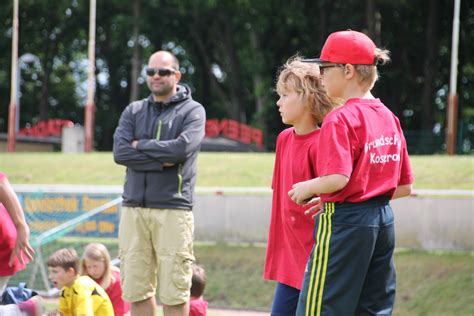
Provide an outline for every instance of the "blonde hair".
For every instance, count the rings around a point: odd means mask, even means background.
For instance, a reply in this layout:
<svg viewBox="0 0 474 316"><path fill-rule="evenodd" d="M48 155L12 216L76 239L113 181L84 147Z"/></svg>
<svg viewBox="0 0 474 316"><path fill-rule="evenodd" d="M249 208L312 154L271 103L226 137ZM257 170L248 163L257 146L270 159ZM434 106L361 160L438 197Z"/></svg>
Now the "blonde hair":
<svg viewBox="0 0 474 316"><path fill-rule="evenodd" d="M358 83L364 88L368 90L372 89L376 81L378 80L379 76L377 69L377 65L383 65L389 62L390 58L389 56L390 52L385 49L376 48L374 53L375 65L354 65L355 70L358 75Z"/></svg>
<svg viewBox="0 0 474 316"><path fill-rule="evenodd" d="M110 256L106 246L100 243L89 243L86 247L82 256L81 261L81 268L80 275L89 275L86 268L85 259L96 261L101 261L104 263L105 269L102 279L101 284L102 288L107 289L110 285L115 279L112 273L113 268L111 264Z"/></svg>
<svg viewBox="0 0 474 316"><path fill-rule="evenodd" d="M296 56L291 58L280 68L276 88L277 92L280 96L286 92L294 91L298 93L301 99L308 107L308 109L317 123L321 123L324 117L335 107L335 103L326 93L321 83L320 78L319 68L313 64L304 62L301 61L301 57Z"/></svg>
<svg viewBox="0 0 474 316"><path fill-rule="evenodd" d="M56 267L61 267L66 271L73 267L76 274L78 273L79 263L79 258L75 249L71 248L64 248L56 251L50 255L47 262L47 266L55 268Z"/></svg>

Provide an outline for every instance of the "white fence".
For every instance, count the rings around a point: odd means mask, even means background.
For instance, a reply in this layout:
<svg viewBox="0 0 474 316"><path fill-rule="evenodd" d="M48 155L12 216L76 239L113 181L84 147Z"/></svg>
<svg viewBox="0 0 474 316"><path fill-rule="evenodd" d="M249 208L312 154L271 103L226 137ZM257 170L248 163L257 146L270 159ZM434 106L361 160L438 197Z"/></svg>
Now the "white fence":
<svg viewBox="0 0 474 316"><path fill-rule="evenodd" d="M392 206L394 210L396 222L396 238L398 247L429 249L466 250L474 252L474 192L467 190L416 190L414 196L393 201ZM271 190L264 188L198 188L196 194L196 203L194 208L195 220L195 236L198 241L266 242L271 208ZM121 186L86 186L16 185L15 190L19 193L33 192L78 193L101 193L120 194Z"/></svg>
<svg viewBox="0 0 474 316"><path fill-rule="evenodd" d="M395 214L397 247L425 249L474 250L474 200L470 198L450 198L417 196L396 200L391 202ZM241 195L197 195L195 211L195 234L197 240L217 240L236 241L265 242L267 238L269 221L271 209L271 196Z"/></svg>

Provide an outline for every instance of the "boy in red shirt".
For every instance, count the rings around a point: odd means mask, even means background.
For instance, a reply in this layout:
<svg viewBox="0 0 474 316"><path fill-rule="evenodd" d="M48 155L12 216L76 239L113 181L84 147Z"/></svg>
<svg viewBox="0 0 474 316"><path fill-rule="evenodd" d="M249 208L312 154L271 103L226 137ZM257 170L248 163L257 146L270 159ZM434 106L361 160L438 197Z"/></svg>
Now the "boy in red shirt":
<svg viewBox="0 0 474 316"><path fill-rule="evenodd" d="M319 129L318 125L326 114L333 109L333 104L326 94L321 84L318 68L295 58L287 62L280 71L276 89L280 97L277 104L283 123L293 126L281 132L277 138L275 163L272 182L273 194L272 211L268 241L264 274L264 279L277 281L272 309L272 315L291 315L295 314L304 273L304 268L314 243L313 235L314 221L304 214L304 208L296 204L288 197L287 192L295 182L307 180L318 176L315 170L319 135Z"/></svg>
<svg viewBox="0 0 474 316"><path fill-rule="evenodd" d="M377 99L370 92L377 78L376 64L389 61L388 51L377 48L370 38L359 32L349 30L331 34L323 47L320 58L306 61L318 63L323 83L330 97L341 99L346 103L325 117L321 130L318 150L317 169L319 177L308 181L296 183L288 193L292 200L300 204L317 195L324 204L324 212L317 216L316 242L307 265L304 282L298 305L297 315L388 315L392 313L395 296L395 269L393 263L393 254L395 243L393 213L388 200L410 195L413 179L405 141L398 118ZM321 203L311 209L320 212Z"/></svg>
<svg viewBox="0 0 474 316"><path fill-rule="evenodd" d="M208 302L203 299L203 294L206 284L206 275L204 270L201 266L197 265L193 265L193 269L192 284L190 291L190 301L189 316L206 316L207 312Z"/></svg>

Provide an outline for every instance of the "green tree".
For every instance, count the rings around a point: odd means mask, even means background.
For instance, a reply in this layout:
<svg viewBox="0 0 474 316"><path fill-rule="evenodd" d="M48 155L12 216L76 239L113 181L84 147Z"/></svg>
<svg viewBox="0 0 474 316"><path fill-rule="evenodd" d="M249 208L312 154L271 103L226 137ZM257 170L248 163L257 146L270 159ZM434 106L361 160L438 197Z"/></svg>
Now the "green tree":
<svg viewBox="0 0 474 316"><path fill-rule="evenodd" d="M423 149L417 145L421 131L429 139L442 139L437 150L441 151L448 93L453 3L448 1L328 0L313 1L309 0L297 1L204 0L184 1L173 0L125 1L102 0L97 2L96 61L96 92L95 149L109 151L112 147L112 136L121 112L131 100L148 96L143 70L151 53L160 49L170 50L179 57L184 82L192 88L194 98L204 104L209 118L232 118L264 130L267 149L273 150L276 136L284 127L276 109L274 86L279 67L290 57L298 54L308 57L318 56L325 39L332 32L349 28L368 32L379 46L386 47L392 51L392 63L380 68L381 79L373 91L400 119L414 152ZM22 64L21 128L47 118L64 118L82 124L84 115L89 9L88 1L69 0L45 1L22 0L20 4L20 56L27 53L37 56L39 63ZM459 94L460 150L468 153L474 146L474 111L472 106L474 63L472 55L474 32L474 2L462 0L458 88ZM5 53L0 56L0 131L6 133L10 92L12 1L2 1L0 5L0 48Z"/></svg>

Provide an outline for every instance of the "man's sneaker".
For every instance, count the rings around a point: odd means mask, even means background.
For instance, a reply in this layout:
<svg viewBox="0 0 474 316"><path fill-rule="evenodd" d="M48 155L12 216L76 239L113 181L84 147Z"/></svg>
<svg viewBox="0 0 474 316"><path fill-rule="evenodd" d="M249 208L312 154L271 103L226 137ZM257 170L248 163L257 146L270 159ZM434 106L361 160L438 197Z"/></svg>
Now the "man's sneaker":
<svg viewBox="0 0 474 316"><path fill-rule="evenodd" d="M38 295L31 298L30 299L19 304L18 305L19 308L22 313L28 316L42 316L43 314L43 300L41 296Z"/></svg>

